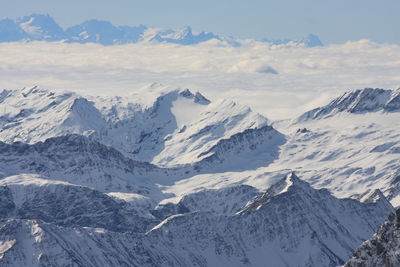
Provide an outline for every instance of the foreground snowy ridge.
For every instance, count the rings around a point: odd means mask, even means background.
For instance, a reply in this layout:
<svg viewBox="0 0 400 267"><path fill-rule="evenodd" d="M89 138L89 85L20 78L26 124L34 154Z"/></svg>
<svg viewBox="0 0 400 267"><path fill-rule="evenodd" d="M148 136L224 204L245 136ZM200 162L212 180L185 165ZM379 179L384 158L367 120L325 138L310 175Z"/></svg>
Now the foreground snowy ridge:
<svg viewBox="0 0 400 267"><path fill-rule="evenodd" d="M363 203L350 199L336 199L326 190L315 190L292 173L270 189L267 198L264 194L250 203L237 215L230 216L213 214L209 212L197 212L171 216L145 234L114 232L98 228L65 228L34 219L35 214L31 213L23 219L2 219L0 229L0 238L1 242L0 259L2 266L40 266L44 265L57 266L119 266L123 264L127 266L229 266L332 266L343 263L351 254L353 249L370 236L392 210L391 205L383 198L370 203Z"/></svg>

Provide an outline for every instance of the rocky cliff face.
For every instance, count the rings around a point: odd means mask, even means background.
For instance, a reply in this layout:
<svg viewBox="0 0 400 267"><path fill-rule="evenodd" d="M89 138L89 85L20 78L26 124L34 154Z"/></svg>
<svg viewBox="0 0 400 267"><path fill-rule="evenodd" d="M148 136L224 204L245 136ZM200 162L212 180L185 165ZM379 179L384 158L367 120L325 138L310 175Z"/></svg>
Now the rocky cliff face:
<svg viewBox="0 0 400 267"><path fill-rule="evenodd" d="M369 267L376 266L389 267L400 266L400 257L399 253L400 249L400 210L398 209L392 213L371 239L363 243L355 252L352 258L343 266L348 267Z"/></svg>

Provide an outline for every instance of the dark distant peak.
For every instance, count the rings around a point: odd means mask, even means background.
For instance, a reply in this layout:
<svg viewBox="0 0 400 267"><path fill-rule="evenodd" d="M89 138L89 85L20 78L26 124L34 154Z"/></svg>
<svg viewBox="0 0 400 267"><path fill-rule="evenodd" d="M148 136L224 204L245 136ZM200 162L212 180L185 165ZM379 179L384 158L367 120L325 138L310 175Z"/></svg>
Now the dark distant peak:
<svg viewBox="0 0 400 267"><path fill-rule="evenodd" d="M210 100L209 100L205 97L199 92L196 92L194 99L196 103L203 104L209 104L210 102Z"/></svg>
<svg viewBox="0 0 400 267"><path fill-rule="evenodd" d="M298 118L298 121L306 121L312 119L319 119L331 117L336 114L344 112L346 113L361 114L380 111L389 112L400 112L400 89L395 90L375 88L366 88L364 89L358 89L347 92L330 102L328 105L314 109L305 113Z"/></svg>
<svg viewBox="0 0 400 267"><path fill-rule="evenodd" d="M187 89L182 90L180 93L181 96L188 98L193 98L194 96L194 95L190 90L186 88Z"/></svg>
<svg viewBox="0 0 400 267"><path fill-rule="evenodd" d="M206 105L210 103L210 100L209 100L205 97L199 92L197 92L194 94L188 89L183 89L185 90L180 91L179 95L180 95L186 98L191 99L196 103L204 105Z"/></svg>

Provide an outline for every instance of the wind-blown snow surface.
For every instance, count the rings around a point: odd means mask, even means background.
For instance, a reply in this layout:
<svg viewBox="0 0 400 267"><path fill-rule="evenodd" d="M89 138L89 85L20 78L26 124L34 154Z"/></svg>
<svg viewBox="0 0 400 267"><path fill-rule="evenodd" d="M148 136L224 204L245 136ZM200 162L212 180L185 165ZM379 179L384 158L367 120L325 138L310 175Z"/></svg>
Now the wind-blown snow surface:
<svg viewBox="0 0 400 267"><path fill-rule="evenodd" d="M19 43L0 43L0 88L20 88L37 84L46 88L52 88L60 90L72 90L81 94L125 96L151 83L158 82L176 88L180 87L202 92L211 99L229 99L248 106L271 119L292 118L306 111L325 104L333 98L351 88L377 87L382 88L398 88L400 83L398 72L400 68L400 49L398 45L378 44L365 40L343 44L312 48L300 47L290 47L246 40L241 47L232 47L213 41L192 46L183 46L172 44L135 44L107 47L95 44L74 44L43 42Z"/></svg>

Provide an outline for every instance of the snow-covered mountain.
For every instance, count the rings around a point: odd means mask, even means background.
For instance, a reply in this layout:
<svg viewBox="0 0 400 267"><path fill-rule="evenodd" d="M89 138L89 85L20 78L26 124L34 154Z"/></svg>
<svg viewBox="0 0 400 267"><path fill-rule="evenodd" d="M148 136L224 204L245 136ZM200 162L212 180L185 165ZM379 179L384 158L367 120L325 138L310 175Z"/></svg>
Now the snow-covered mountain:
<svg viewBox="0 0 400 267"><path fill-rule="evenodd" d="M359 89L345 93L328 104L328 105L314 109L305 113L299 117L298 121L304 121L312 119L316 119L327 118L339 113L354 113L358 114L381 111L386 112L400 112L400 89L392 90L366 88L364 89Z"/></svg>
<svg viewBox="0 0 400 267"><path fill-rule="evenodd" d="M35 14L30 15L13 20L7 18L0 20L0 42L31 41L60 41L70 43L98 43L104 45L125 44L141 42L162 43L170 43L182 45L193 45L212 40L217 40L225 44L232 46L240 46L240 41L234 38L215 34L211 32L202 32L194 33L189 26L182 29L171 29L149 28L143 25L135 26L114 26L109 21L89 20L77 25L68 28L64 30L48 15ZM307 47L321 46L322 44L316 35L310 35L304 39L295 41L287 40L272 41L264 40L273 44L280 44L303 45Z"/></svg>
<svg viewBox="0 0 400 267"><path fill-rule="evenodd" d="M249 108L227 100L211 102L199 93L194 94L188 90L160 91L151 96L149 100L138 99L136 94L124 99L118 98L91 98L93 102L73 93L56 93L35 87L32 88L12 91L4 90L0 96L0 110L1 140L10 143L18 141L30 143L44 141L48 138L71 134L80 134L86 136L122 151L127 156L136 160L150 162L169 167L197 163L196 169L207 167L211 168L224 162L229 165L228 160L234 160L238 155L264 153L266 156L264 161L270 161L277 156L278 146L285 142L285 137L267 124L267 119ZM139 96L144 98L145 92Z"/></svg>
<svg viewBox="0 0 400 267"><path fill-rule="evenodd" d="M360 244L371 237L393 209L387 198L396 206L400 204L399 133L398 90L368 89L352 91L309 114L319 114L271 124L268 119L247 107L229 100L209 100L199 92L194 93L187 89L172 89L155 83L125 96L83 96L75 93L51 91L37 87L2 91L0 95L0 260L1 266L65 266L175 266L335 266L345 263ZM292 171L296 171L303 180L299 179Z"/></svg>
<svg viewBox="0 0 400 267"><path fill-rule="evenodd" d="M23 31L26 35L24 39L27 40L54 41L61 40L65 38L65 31L48 15L34 14L30 16L26 16L18 18L15 22Z"/></svg>
<svg viewBox="0 0 400 267"><path fill-rule="evenodd" d="M66 42L73 43L99 43L103 45L108 45L130 43L135 43L139 41L142 37L147 28L146 26L140 25L136 27L122 26L115 26L107 21L92 20L88 20L78 25L70 27L65 30Z"/></svg>
<svg viewBox="0 0 400 267"><path fill-rule="evenodd" d="M276 153L272 160L267 160L264 153L255 153L248 156L239 156L232 166L211 172L194 173L164 188L164 191L176 196L162 202L178 202L187 194L205 190L220 189L229 186L241 184L252 186L260 190L264 190L281 178L288 170L294 170L305 180L317 188L328 188L336 197L352 197L357 199L362 198L378 189L396 206L400 204L399 172L400 160L398 156L400 139L398 122L400 118L400 112L384 112L378 110L374 112L358 113L342 112L328 118L320 119L312 119L302 122L295 120L283 123L273 123L274 128L285 134L285 141L276 147ZM238 170L237 165L245 165L249 168Z"/></svg>
<svg viewBox="0 0 400 267"><path fill-rule="evenodd" d="M398 122L400 118L400 113L396 108L399 90L366 89L352 91L324 106L306 113L299 118L290 121L274 123L274 127L285 134L287 142L279 147L279 157L269 165L254 171L232 174L236 183L244 182L249 185L254 185L259 188L268 186L269 182L260 179L265 176L271 177L280 175L289 169L295 171L314 186L318 188L327 188L337 196L359 198L364 194L379 189L386 195L393 205L398 206L400 202L399 175L399 169L400 161L398 156L400 139ZM320 114L315 116L311 114Z"/></svg>
<svg viewBox="0 0 400 267"><path fill-rule="evenodd" d="M109 147L80 135L69 135L58 137L50 138L43 142L39 142L32 145L26 144L19 142L11 144L0 143L1 150L0 154L1 162L1 176L5 177L22 173L39 174L50 179L62 180L75 184L87 186L105 192L125 192L136 193L145 195L152 194L151 189L153 186L148 179L167 176L166 171L146 162L140 162L124 157L123 154L111 147Z"/></svg>
<svg viewBox="0 0 400 267"><path fill-rule="evenodd" d="M211 32L207 32L193 33L191 27L188 26L180 30L175 30L169 29L165 30L161 29L154 29L144 33L143 39L150 42L173 43L183 45L191 45L200 43L208 41L214 39L222 41L226 41L230 44L234 45L238 45L238 43L232 40L224 38L215 34Z"/></svg>
<svg viewBox="0 0 400 267"><path fill-rule="evenodd" d="M0 259L2 266L40 266L44 265L57 266L194 266L334 266L347 260L356 246L369 237L392 209L389 203L383 198L370 203L363 203L350 199L336 199L326 190L316 190L298 178L294 174L290 174L277 185L242 209L242 211L232 216L220 215L208 212L197 212L171 216L144 234L138 233L115 232L102 228L83 227L76 228L64 227L34 219L2 219L0 226L0 238L1 242Z"/></svg>

